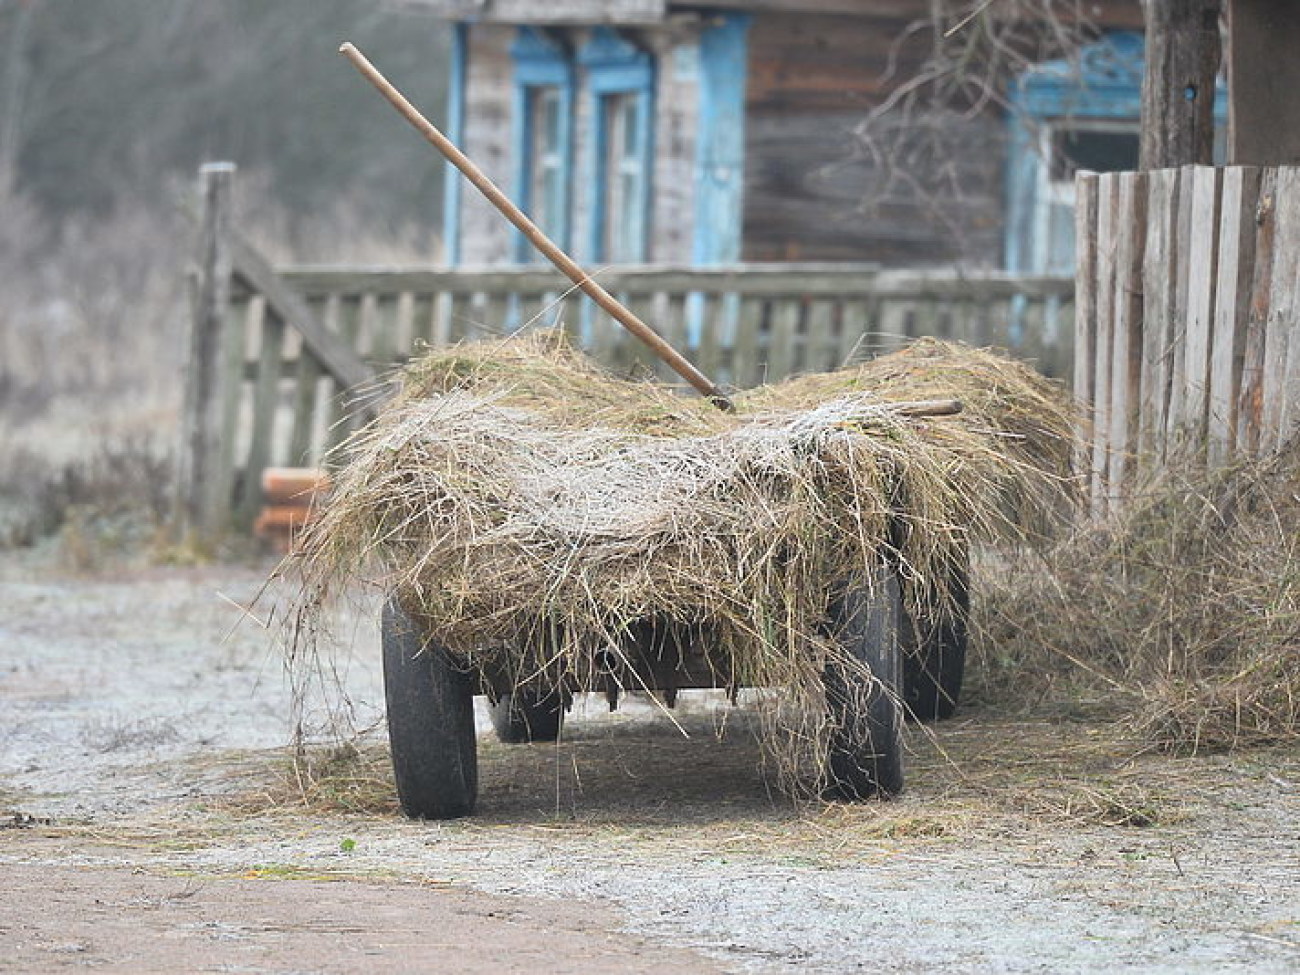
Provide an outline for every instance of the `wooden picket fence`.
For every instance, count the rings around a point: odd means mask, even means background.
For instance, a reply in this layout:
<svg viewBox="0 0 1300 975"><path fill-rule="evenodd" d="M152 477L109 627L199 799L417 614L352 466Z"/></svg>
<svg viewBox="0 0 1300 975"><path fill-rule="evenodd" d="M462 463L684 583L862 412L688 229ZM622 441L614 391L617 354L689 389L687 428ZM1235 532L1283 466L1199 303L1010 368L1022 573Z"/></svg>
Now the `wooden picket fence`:
<svg viewBox="0 0 1300 975"><path fill-rule="evenodd" d="M558 272L540 268L473 269L316 267L272 267L229 224L233 166L204 167L204 204L186 412L180 509L191 525L212 530L251 523L261 504L260 477L266 467L319 466L330 449L360 425L389 390L382 378L419 348L505 334L528 324L559 325L608 366L624 374L646 369L675 381L635 340L591 305ZM857 265L747 265L707 269L642 266L600 270L598 279L718 383L741 388L799 372L832 369L851 357L891 349L917 336L932 335L1015 349L1052 375L1065 376L1070 368L1074 282L1068 278L882 269Z"/></svg>
<svg viewBox="0 0 1300 975"><path fill-rule="evenodd" d="M1093 408L1091 455L1083 466L1090 471L1095 511L1115 507L1132 484L1141 464L1158 465L1175 453L1219 464L1237 454L1252 455L1273 450L1293 436L1300 425L1300 304L1297 299L1300 269L1300 168L1188 167L1156 171L1079 175L1077 182L1077 299L1074 371L1075 395Z"/></svg>

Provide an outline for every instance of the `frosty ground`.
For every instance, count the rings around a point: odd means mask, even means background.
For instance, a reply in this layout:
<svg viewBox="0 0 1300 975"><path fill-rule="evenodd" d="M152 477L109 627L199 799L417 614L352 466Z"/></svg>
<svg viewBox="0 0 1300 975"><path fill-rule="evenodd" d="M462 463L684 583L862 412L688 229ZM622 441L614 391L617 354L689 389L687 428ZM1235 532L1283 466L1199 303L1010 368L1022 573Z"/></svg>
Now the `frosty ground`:
<svg viewBox="0 0 1300 975"><path fill-rule="evenodd" d="M1300 756L1281 749L1182 759L1142 753L1109 718L1104 701L1034 701L1012 712L977 702L945 725L909 731L909 793L890 805L793 805L770 789L746 714L715 697L696 696L672 723L644 702L608 715L600 701L583 702L559 745L503 746L481 737L481 815L445 825L404 821L395 810L384 775L375 599L362 593L336 620L345 645L308 714L315 728L333 714L364 733L348 756L348 789L296 778L285 746L293 734L289 690L266 618L273 601L248 614L268 567L135 570L75 577L38 558L9 556L0 566L0 856L10 906L0 914L1 970L332 972L437 970L500 971L1058 971L1300 971Z"/></svg>

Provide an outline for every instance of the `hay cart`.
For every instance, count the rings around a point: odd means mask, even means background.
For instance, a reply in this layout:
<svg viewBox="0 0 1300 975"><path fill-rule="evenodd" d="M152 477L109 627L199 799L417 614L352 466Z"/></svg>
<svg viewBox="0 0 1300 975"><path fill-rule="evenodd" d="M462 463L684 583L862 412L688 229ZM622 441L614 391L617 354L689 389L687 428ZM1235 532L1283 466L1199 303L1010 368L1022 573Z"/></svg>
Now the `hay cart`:
<svg viewBox="0 0 1300 975"><path fill-rule="evenodd" d="M868 585L830 595L825 634L840 643L848 657L863 664L861 669L828 668L823 677L831 727L825 780L831 798L856 799L893 796L903 788L902 726L905 712L920 720L950 717L960 693L966 649L967 566L952 565L944 604L916 618L906 611L898 571L883 564ZM563 688L528 689L507 673L473 672L455 659L394 597L387 600L382 617L383 664L392 759L401 808L411 818L446 819L473 812L477 793L477 750L473 700L477 688L489 691L493 726L502 743L556 741L573 697ZM730 676L707 651L708 627L667 626L645 619L629 627L620 645L596 649L590 665L612 703L626 687L659 692L670 707L681 689L732 687Z"/></svg>
<svg viewBox="0 0 1300 975"><path fill-rule="evenodd" d="M719 650L705 613L700 623L683 623L681 613L621 622L606 645L586 648L576 681L571 670L539 682L521 681L519 670L478 666L449 650L443 634L395 593L386 603L382 621L383 658L392 756L402 808L409 816L441 819L472 813L478 788L473 699L476 691L489 694L496 731L505 742L549 741L559 737L573 687L615 694L628 688L660 693L670 705L681 688L738 688L742 677ZM810 618L821 620L819 637L835 650L812 675L827 713L825 781L830 792L849 799L894 795L904 786L900 737L905 711L920 719L945 718L956 705L964 666L968 601L966 548L932 569L924 593L905 593L899 543L891 542L857 564L855 581L818 585ZM728 413L733 407L728 396L565 254L349 43L340 50L383 96L588 298L641 341L711 403ZM515 645L515 657L554 658L564 637L535 617L504 636ZM887 514L878 529L885 535L906 533L905 513ZM962 409L956 401L944 401L949 409L922 410L913 416L949 415Z"/></svg>

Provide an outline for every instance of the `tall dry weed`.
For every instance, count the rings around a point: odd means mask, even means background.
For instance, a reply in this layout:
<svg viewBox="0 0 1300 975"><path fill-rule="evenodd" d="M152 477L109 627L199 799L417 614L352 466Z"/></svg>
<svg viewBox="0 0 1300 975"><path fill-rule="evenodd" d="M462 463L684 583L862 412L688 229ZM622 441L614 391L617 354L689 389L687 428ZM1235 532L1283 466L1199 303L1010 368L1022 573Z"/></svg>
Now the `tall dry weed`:
<svg viewBox="0 0 1300 975"><path fill-rule="evenodd" d="M1300 445L1294 444L1274 457L1210 471L1197 461L1175 462L1132 494L1125 509L1111 520L1084 525L1066 542L1043 553L1023 552L982 574L985 603L983 641L987 657L1010 662L1014 671L1039 670L1061 674L1059 662L1069 661L1091 677L1091 687L1127 710L1136 729L1155 746L1179 753L1300 739Z"/></svg>

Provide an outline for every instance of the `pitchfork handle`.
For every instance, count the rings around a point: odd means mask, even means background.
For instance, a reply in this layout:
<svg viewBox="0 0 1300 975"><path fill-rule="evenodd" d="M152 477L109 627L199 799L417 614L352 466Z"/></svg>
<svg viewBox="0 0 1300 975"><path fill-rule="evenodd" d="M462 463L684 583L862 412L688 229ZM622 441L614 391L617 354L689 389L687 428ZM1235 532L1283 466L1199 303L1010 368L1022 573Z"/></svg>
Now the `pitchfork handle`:
<svg viewBox="0 0 1300 975"><path fill-rule="evenodd" d="M338 49L427 140L432 144L546 257L601 308L639 339L693 387L722 410L730 412L735 407L724 392L643 321L605 290L559 247L532 221L453 143L414 107L350 41Z"/></svg>

